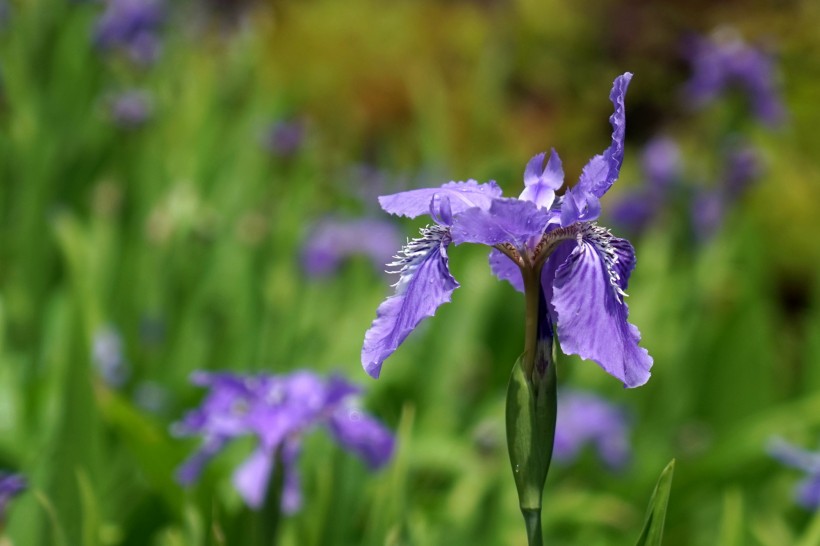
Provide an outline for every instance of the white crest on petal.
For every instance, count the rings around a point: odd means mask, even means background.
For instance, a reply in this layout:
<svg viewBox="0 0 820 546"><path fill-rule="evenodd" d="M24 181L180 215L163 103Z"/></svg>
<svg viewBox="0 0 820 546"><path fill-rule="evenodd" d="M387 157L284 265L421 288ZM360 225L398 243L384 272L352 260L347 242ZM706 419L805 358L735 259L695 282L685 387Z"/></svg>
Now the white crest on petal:
<svg viewBox="0 0 820 546"><path fill-rule="evenodd" d="M445 247L449 244L450 230L448 226L433 224L420 229L420 237L408 240L405 246L394 256L395 261L387 264L387 274L400 274L399 280L391 286L396 287L396 295L404 292L419 266L431 252L438 248Z"/></svg>
<svg viewBox="0 0 820 546"><path fill-rule="evenodd" d="M609 283L614 290L616 299L619 303L623 303L622 297L629 297L621 287L621 277L617 270L616 266L619 262L619 256L616 248L613 244L614 237L609 229L598 225L594 222L588 222L583 224L577 235L577 239L579 243L584 239L594 245L598 250L604 262L609 278Z"/></svg>

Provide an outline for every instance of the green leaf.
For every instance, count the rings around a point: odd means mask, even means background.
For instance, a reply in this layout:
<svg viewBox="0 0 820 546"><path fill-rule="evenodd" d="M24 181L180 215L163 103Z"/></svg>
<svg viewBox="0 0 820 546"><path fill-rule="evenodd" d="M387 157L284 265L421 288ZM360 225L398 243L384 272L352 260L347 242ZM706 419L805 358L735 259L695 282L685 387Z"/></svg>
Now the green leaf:
<svg viewBox="0 0 820 546"><path fill-rule="evenodd" d="M554 366L549 365L545 374L539 377L537 390L526 376L522 364L522 358L519 358L514 366L508 387L506 406L506 423L508 448L520 504L522 510L540 510L542 493L551 459L554 438L556 410L556 380Z"/></svg>
<svg viewBox="0 0 820 546"><path fill-rule="evenodd" d="M643 530L635 546L659 546L662 544L664 525L674 470L675 460L673 459L664 469L659 478L651 498Z"/></svg>

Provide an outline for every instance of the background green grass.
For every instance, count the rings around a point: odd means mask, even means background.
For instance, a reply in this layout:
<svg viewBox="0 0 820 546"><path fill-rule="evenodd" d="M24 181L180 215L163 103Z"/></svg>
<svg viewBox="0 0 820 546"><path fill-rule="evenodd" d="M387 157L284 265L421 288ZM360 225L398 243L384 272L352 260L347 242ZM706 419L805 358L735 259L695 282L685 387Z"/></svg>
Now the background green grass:
<svg viewBox="0 0 820 546"><path fill-rule="evenodd" d="M630 283L630 312L656 362L648 385L627 391L592 363L562 357L559 382L589 389L629 407L634 419L632 463L619 475L606 472L591 452L569 467L554 466L546 483L544 525L549 545L621 545L635 541L655 479L670 457L678 460L668 516L666 545L819 545L820 520L792 504L797 474L769 460L764 444L775 433L813 449L820 426L819 169L820 136L818 6L809 0L781 4L582 1L396 2L317 0L252 4L238 27L202 16L197 4L173 3L159 63L145 70L92 49L91 32L102 5L64 0L16 0L0 36L0 467L24 472L32 488L12 505L6 533L14 545L174 545L247 544L254 520L230 486L230 472L252 446L241 442L215 460L197 487L185 491L173 482L173 470L197 445L170 437L168 426L203 395L187 381L193 369L281 372L302 367L339 372L368 387L368 407L399 432L399 452L390 467L374 475L320 434L310 437L301 460L306 507L282 523L282 545L525 544L504 442L503 400L507 378L522 345L523 303L519 294L490 275L483 248L451 248L451 266L462 288L387 361L381 380L371 381L358 364L363 335L389 288L386 279L363 259L353 259L334 277L311 281L301 270L299 254L311 224L327 214L384 218L373 197L364 201L355 165L374 165L393 189L471 178L497 180L509 195L518 193L526 159L555 145L570 180L608 143L609 85L626 69L636 73L627 99L628 139L622 177L602 206L640 180L639 155L643 142L662 131L681 141L692 180L717 179L715 143L730 124L760 149L766 173L708 241L693 244L669 214L635 240L639 264ZM680 56L681 37L729 23L777 49L789 121L776 130L736 121L731 99L699 114L683 108L678 91L690 72ZM93 334L108 324L120 331L133 375L122 389L110 389L96 374L90 357ZM134 86L152 93L154 110L149 122L134 131L117 128L104 108L107 94ZM292 159L272 158L259 143L269 122L293 116L309 120L306 143ZM146 382L163 388L165 403L153 413L138 408L135 395ZM411 237L422 222L401 222Z"/></svg>

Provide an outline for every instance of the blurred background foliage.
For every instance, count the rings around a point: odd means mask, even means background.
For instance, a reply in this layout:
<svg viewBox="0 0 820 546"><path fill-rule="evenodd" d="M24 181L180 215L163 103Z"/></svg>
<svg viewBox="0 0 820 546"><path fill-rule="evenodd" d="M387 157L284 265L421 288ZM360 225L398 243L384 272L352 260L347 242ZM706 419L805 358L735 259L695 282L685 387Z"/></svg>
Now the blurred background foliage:
<svg viewBox="0 0 820 546"><path fill-rule="evenodd" d="M394 463L375 475L320 436L310 438L301 462L306 503L300 514L283 520L281 544L524 544L504 442L503 399L507 378L522 344L523 304L519 295L489 274L485 252L476 248L451 248L451 266L462 287L391 359L378 382L368 379L358 364L362 338L389 283L365 257L353 257L331 276L310 276L300 260L314 224L324 218L379 218L377 194L468 178L497 180L509 196L518 193L526 159L555 145L570 182L609 139L607 93L614 77L627 70L636 73L628 98L625 170L604 205L641 183L640 149L656 135L673 136L682 149L687 183L719 179L721 138L740 136L758 152L763 173L709 237L695 238L672 207L632 239L639 262L630 284L630 313L656 363L648 385L627 391L589 362L562 356L558 379L622 404L632 416L632 462L620 472L609 472L590 451L572 465L553 467L546 485L544 525L549 544L627 544L636 538L655 479L670 457L678 460L667 524L667 545L818 544L819 518L793 504L795 475L771 460L764 446L776 434L813 449L820 429L820 247L816 238L820 198L820 89L820 4L811 0L775 2L647 2L642 0L306 1L209 0L164 3L150 63L94 39L105 3L79 0L7 0L0 22L0 467L23 472L32 486L11 508L6 532L13 544L152 545L248 544L254 518L230 486L230 471L251 449L239 444L215 460L199 485L186 491L173 481L173 470L196 446L171 437L168 426L203 396L187 379L196 369L281 372L303 367L340 372L368 388L368 408L397 430L400 446ZM680 90L692 72L684 52L687 39L727 25L773 54L787 119L775 128L739 116L741 98L731 95L700 111L688 108ZM95 338L113 330L128 374L114 385L94 363ZM291 148L270 136L277 123L300 124ZM400 232L412 236L420 222L397 222Z"/></svg>

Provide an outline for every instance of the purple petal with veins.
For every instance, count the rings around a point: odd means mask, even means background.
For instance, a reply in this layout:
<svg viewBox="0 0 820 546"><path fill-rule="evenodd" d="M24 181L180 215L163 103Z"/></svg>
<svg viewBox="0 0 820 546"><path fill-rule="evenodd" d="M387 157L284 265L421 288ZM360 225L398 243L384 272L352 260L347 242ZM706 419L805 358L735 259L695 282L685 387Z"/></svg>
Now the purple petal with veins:
<svg viewBox="0 0 820 546"><path fill-rule="evenodd" d="M379 203L386 212L411 218L430 213L430 207L431 201L435 195L449 198L451 215L456 215L463 211L473 207L488 208L494 199L502 196L502 189L494 182L480 184L474 180L469 180L465 182L450 182L438 188L422 188L379 197Z"/></svg>

